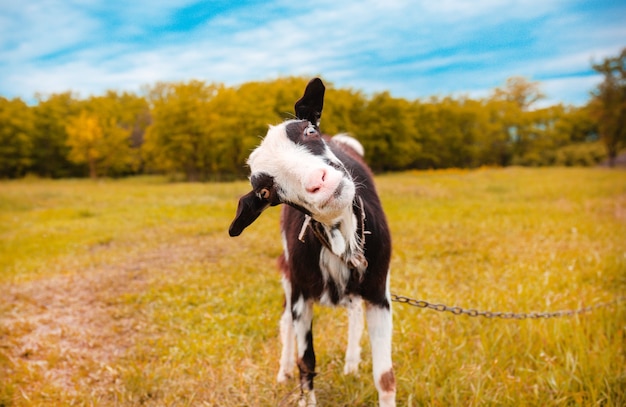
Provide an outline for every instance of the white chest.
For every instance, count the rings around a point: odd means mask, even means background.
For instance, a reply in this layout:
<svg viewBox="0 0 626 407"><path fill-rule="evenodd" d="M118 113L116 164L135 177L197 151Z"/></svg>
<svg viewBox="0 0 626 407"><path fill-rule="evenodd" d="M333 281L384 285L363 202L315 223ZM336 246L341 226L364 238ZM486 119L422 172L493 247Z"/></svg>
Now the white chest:
<svg viewBox="0 0 626 407"><path fill-rule="evenodd" d="M325 247L321 249L319 265L326 288L320 299L320 302L325 305L339 305L346 306L349 302L349 297L344 294L349 280L351 271L345 261ZM332 302L327 288L332 285L334 286L339 294L340 298L338 303L334 303Z"/></svg>

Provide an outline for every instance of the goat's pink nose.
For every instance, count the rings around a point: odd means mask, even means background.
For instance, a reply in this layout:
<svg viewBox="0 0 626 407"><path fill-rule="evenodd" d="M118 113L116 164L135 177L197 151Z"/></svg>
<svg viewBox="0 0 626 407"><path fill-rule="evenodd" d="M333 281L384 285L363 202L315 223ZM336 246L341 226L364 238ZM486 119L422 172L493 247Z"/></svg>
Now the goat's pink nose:
<svg viewBox="0 0 626 407"><path fill-rule="evenodd" d="M324 186L327 174L325 169L320 168L312 171L307 178L305 186L306 191L313 194L319 192Z"/></svg>

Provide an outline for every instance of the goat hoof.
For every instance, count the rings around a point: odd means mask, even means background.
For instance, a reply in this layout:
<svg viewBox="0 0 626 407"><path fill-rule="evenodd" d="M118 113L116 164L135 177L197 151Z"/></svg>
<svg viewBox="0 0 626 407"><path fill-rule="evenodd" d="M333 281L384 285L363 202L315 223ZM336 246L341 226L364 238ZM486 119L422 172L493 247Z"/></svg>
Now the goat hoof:
<svg viewBox="0 0 626 407"><path fill-rule="evenodd" d="M343 372L345 376L346 375L352 374L356 374L358 373L359 365L359 361L346 361Z"/></svg>
<svg viewBox="0 0 626 407"><path fill-rule="evenodd" d="M278 374L277 377L277 381L278 383L282 383L287 382L287 381L292 379L293 377L292 375L288 373L281 370Z"/></svg>
<svg viewBox="0 0 626 407"><path fill-rule="evenodd" d="M298 402L298 407L316 407L317 404L315 394L313 390L306 392L302 393L302 394Z"/></svg>

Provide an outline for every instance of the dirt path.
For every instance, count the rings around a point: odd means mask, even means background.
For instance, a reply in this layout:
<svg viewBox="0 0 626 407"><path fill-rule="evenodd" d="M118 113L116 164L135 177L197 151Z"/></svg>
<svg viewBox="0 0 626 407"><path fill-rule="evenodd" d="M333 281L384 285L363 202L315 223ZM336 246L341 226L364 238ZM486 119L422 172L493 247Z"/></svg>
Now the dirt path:
<svg viewBox="0 0 626 407"><path fill-rule="evenodd" d="M142 292L159 273L175 262L196 260L203 254L188 248L198 244L192 245L163 246L149 252L137 254L119 264L107 264L95 265L80 273L75 271L65 276L56 276L19 284L1 285L2 297L9 311L0 316L0 375L9 379L0 386L0 406L11 400L17 405L28 405L32 401L45 399L45 392L51 390L63 393L71 398L74 394L91 394L94 400L111 399L120 385L119 374L112 366L114 361L125 354L136 343L150 334L146 316L132 309L120 299L124 296Z"/></svg>

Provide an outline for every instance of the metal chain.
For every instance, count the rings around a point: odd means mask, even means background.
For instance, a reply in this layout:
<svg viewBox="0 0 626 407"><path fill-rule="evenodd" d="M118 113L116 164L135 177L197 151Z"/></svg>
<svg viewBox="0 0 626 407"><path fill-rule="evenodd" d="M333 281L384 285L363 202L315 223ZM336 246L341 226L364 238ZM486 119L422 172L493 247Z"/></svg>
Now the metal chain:
<svg viewBox="0 0 626 407"><path fill-rule="evenodd" d="M472 317L476 317L480 316L486 318L515 319L519 320L530 319L543 319L563 317L568 317L579 314L590 312L596 309L611 306L626 301L626 296L619 297L612 301L597 304L590 306L572 310L564 310L549 312L540 312L520 313L506 312L484 311L473 309L467 309L456 306L451 307L444 304L437 304L422 300L419 300L395 294L391 294L391 301L401 303L421 308L426 308L441 312L449 312L455 315L466 315Z"/></svg>

